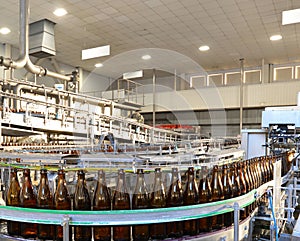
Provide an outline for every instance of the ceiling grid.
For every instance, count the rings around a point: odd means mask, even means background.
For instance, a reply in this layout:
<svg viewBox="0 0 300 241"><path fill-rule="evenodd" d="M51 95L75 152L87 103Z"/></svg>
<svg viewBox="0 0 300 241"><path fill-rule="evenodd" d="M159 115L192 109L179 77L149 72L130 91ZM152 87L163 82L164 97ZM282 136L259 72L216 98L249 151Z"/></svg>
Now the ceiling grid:
<svg viewBox="0 0 300 241"><path fill-rule="evenodd" d="M46 18L56 23L55 32L57 55L57 61L75 66L80 66L88 70L94 70L94 64L98 62L105 62L116 55L138 49L156 48L167 49L189 57L207 70L234 68L239 67L239 58L244 56L246 65L260 65L262 58L268 63L285 63L291 61L300 61L300 37L299 24L283 26L281 24L281 11L293 8L300 8L300 1L293 1L289 3L285 0L200 0L125 0L91 0L87 1L71 0L56 1L36 0L31 2L31 13L30 22ZM19 0L6 1L0 0L1 8L0 23L9 27L12 31L8 36L0 35L0 42L9 43L18 48ZM111 56L85 61L81 61L81 49L90 48L108 44L111 44ZM96 71L103 75L115 74L115 66L108 66L105 65ZM60 19L52 14L56 7L65 7L69 13ZM283 40L276 42L270 42L269 37L274 34L283 34ZM209 45L211 49L207 52L199 52L198 47L202 45ZM166 64L157 59L155 65ZM116 60L113 64L122 64ZM170 61L176 65L181 64Z"/></svg>

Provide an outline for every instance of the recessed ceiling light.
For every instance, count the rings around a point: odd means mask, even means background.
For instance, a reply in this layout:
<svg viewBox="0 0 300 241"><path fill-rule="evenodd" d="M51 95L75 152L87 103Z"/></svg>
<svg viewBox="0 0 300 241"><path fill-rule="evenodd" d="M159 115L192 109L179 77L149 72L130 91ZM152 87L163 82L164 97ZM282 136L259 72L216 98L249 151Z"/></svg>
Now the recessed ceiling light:
<svg viewBox="0 0 300 241"><path fill-rule="evenodd" d="M53 12L55 15L61 17L59 16L63 16L67 14L67 11L63 8L59 8L57 9Z"/></svg>
<svg viewBox="0 0 300 241"><path fill-rule="evenodd" d="M152 58L150 55L143 55L142 58L144 60L148 60Z"/></svg>
<svg viewBox="0 0 300 241"><path fill-rule="evenodd" d="M201 46L199 48L200 51L207 51L211 48L209 46L205 45Z"/></svg>
<svg viewBox="0 0 300 241"><path fill-rule="evenodd" d="M282 36L280 35L274 35L270 37L270 40L273 41L281 40L282 38Z"/></svg>
<svg viewBox="0 0 300 241"><path fill-rule="evenodd" d="M4 35L5 35L11 32L11 30L10 29L6 27L2 27L1 29L0 27L0 33Z"/></svg>
<svg viewBox="0 0 300 241"><path fill-rule="evenodd" d="M103 64L101 63L96 63L95 66L97 68L103 67Z"/></svg>

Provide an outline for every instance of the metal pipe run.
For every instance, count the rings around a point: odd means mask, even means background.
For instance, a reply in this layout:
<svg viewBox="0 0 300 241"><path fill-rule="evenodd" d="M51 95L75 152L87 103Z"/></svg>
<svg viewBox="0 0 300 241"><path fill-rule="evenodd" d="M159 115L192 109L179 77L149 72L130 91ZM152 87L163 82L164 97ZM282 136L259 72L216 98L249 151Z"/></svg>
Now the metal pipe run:
<svg viewBox="0 0 300 241"><path fill-rule="evenodd" d="M29 57L29 25L30 5L29 0L20 0L20 32L19 41L20 47L19 45L20 51L19 58L15 61L10 58L6 58L0 55L0 65L4 66L8 68L12 68L16 69L25 67L26 70L30 72L39 76L47 76L67 81L71 81L73 76L67 76L49 71L45 68L41 66L34 65L31 61Z"/></svg>

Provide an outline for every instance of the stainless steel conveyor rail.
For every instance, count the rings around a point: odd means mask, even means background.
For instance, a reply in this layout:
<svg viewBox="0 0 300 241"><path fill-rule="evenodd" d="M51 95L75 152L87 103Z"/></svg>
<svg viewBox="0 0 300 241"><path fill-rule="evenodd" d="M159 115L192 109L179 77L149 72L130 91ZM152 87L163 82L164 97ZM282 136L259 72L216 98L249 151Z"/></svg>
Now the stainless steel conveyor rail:
<svg viewBox="0 0 300 241"><path fill-rule="evenodd" d="M3 108L2 112L2 128L8 128L13 127L21 130L30 128L31 132L37 131L57 133L63 133L67 135L84 136L87 138L92 140L98 136L104 135L110 133L116 138L132 141L133 143L137 142L152 143L174 143L180 139L180 133L153 127L145 124L135 122L135 121L129 118L118 116L92 112L76 107L72 107L51 103L47 103L46 101L36 100L10 93L0 91L0 95L3 97L14 100L22 101L29 104L40 105L46 108L46 112L38 117L29 111L12 113ZM47 111L50 108L61 109L63 114L61 118L53 118ZM63 113L74 112L74 116L68 116ZM135 130L132 126L140 126L140 131ZM76 118L83 118L82 122Z"/></svg>
<svg viewBox="0 0 300 241"><path fill-rule="evenodd" d="M90 226L95 226L102 225L106 226L121 225L132 225L158 223L180 221L208 217L233 211L233 209L228 206L232 206L236 201L241 208L249 205L255 201L255 195L258 190L252 190L252 191L242 196L222 201L208 203L195 205L166 208L150 209L128 210L98 211L78 211L56 210L26 208L7 206L0 206L0 215L1 219L23 222L60 225L66 215L70 218L69 225Z"/></svg>

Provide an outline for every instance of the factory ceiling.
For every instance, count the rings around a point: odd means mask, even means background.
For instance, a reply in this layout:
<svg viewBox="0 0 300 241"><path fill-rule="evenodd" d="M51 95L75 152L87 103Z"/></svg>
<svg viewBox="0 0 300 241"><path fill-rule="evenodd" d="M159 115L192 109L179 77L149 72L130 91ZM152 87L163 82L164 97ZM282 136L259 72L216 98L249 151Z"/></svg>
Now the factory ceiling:
<svg viewBox="0 0 300 241"><path fill-rule="evenodd" d="M55 22L56 61L74 66L79 66L87 70L107 76L115 77L124 72L148 68L159 68L180 73L199 72L202 68L207 71L219 69L239 68L239 58L244 58L246 66L260 66L263 60L265 64L276 64L300 61L300 24L281 25L282 11L300 8L300 1L292 0L150 0L33 0L30 3L30 22L34 22L45 18ZM12 44L15 48L19 46L18 38L19 28L19 0L0 0L1 5L0 16L0 28L6 26L12 31L8 34L0 36L0 42ZM110 44L110 56L103 57L87 60L81 60L81 50L96 47ZM60 7L66 8L68 14L62 17L58 17L53 14L53 10ZM282 35L282 39L277 41L270 41L269 37L276 34ZM203 45L208 45L211 49L202 53L198 48ZM140 59L144 54L153 57L149 60ZM103 63L103 67L96 69L94 65L99 62Z"/></svg>

